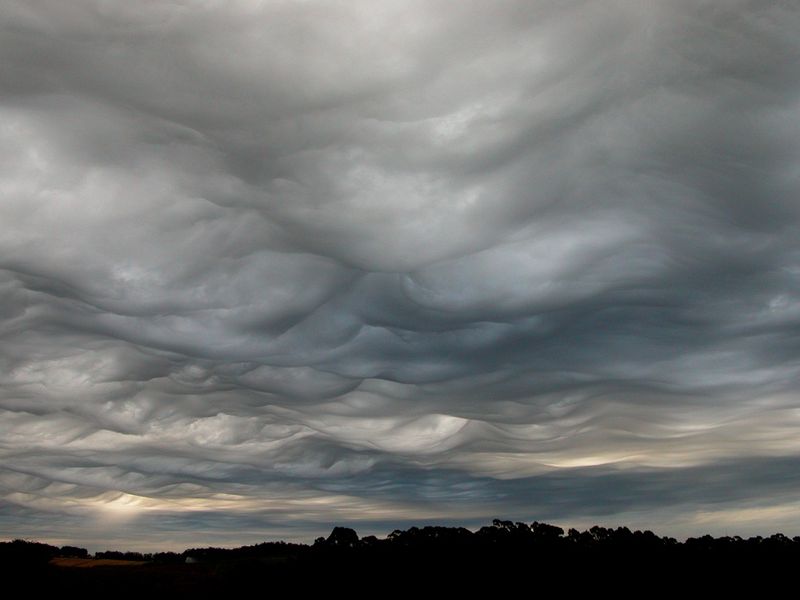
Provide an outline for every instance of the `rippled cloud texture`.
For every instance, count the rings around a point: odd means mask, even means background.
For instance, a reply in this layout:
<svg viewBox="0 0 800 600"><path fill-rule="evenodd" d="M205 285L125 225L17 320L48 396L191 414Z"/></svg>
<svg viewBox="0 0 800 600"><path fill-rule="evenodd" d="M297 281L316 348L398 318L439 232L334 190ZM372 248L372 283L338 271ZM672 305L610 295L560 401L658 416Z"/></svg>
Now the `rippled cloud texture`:
<svg viewBox="0 0 800 600"><path fill-rule="evenodd" d="M566 524L627 523L671 534L800 531L800 10L795 2L725 1L231 1L164 2L4 0L0 3L0 530L4 536L146 549L281 538L309 541L338 523L381 534L414 523L482 524L495 517Z"/></svg>

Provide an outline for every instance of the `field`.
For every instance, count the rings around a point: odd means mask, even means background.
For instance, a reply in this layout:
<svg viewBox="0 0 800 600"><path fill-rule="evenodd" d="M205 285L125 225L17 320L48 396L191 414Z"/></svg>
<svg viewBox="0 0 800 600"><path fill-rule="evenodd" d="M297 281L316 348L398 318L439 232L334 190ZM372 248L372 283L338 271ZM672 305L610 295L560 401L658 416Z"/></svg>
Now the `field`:
<svg viewBox="0 0 800 600"><path fill-rule="evenodd" d="M50 564L60 567L73 567L82 568L105 567L111 566L115 567L134 566L140 566L147 563L144 561L134 561L110 559L72 558L65 558L60 557L51 559Z"/></svg>

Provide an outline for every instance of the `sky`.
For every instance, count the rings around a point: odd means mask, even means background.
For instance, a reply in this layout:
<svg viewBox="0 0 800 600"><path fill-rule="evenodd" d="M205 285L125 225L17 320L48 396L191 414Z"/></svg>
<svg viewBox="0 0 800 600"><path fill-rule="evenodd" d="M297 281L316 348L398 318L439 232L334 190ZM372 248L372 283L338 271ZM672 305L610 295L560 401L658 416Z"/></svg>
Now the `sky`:
<svg viewBox="0 0 800 600"><path fill-rule="evenodd" d="M363 535L428 524L478 527L498 518L576 527L626 525L672 536L800 534L800 32L800 8L795 1L713 0L384 0L0 1L0 536L106 548L154 550L278 540L310 541L339 524Z"/></svg>

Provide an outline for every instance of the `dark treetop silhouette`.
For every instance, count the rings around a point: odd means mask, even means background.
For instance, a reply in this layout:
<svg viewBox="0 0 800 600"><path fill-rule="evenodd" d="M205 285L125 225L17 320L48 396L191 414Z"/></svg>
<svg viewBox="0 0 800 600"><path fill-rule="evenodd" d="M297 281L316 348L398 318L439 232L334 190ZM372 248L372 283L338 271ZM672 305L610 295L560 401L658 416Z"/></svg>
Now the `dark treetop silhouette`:
<svg viewBox="0 0 800 600"><path fill-rule="evenodd" d="M230 549L209 547L151 554L114 551L95 552L94 558L147 562L133 566L100 566L90 569L59 567L59 557L88 558L86 549L19 540L0 543L0 561L10 576L29 580L41 591L74 591L84 594L136 596L154 591L210 596L267 585L273 588L302 585L304 589L322 590L338 582L367 584L391 581L399 590L420 581L449 588L507 584L533 575L539 590L567 581L573 589L580 589L601 578L613 577L630 583L658 578L660 586L676 585L691 578L694 584L740 585L744 579L764 576L766 582L792 572L800 557L800 537L791 538L779 533L766 537L714 537L707 535L682 542L646 531L594 526L582 532L537 522L530 524L497 519L474 532L462 527L425 526L393 531L384 540L371 535L361 539L353 529L336 526L327 538L318 537L312 545L270 542Z"/></svg>

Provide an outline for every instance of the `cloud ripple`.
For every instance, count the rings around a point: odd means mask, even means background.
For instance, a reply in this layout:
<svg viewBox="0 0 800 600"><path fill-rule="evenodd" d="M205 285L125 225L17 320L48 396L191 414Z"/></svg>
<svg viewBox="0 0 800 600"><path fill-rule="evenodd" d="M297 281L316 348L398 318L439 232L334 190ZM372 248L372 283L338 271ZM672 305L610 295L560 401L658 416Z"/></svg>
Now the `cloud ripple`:
<svg viewBox="0 0 800 600"><path fill-rule="evenodd" d="M676 533L797 528L800 331L800 126L800 10L782 2L462 2L457 9L439 2L154 2L132 8L123 2L10 2L0 5L0 315L0 523L7 535L146 548L279 537L309 540L337 521L382 533L409 521L481 523L495 516L576 524L610 518Z"/></svg>

